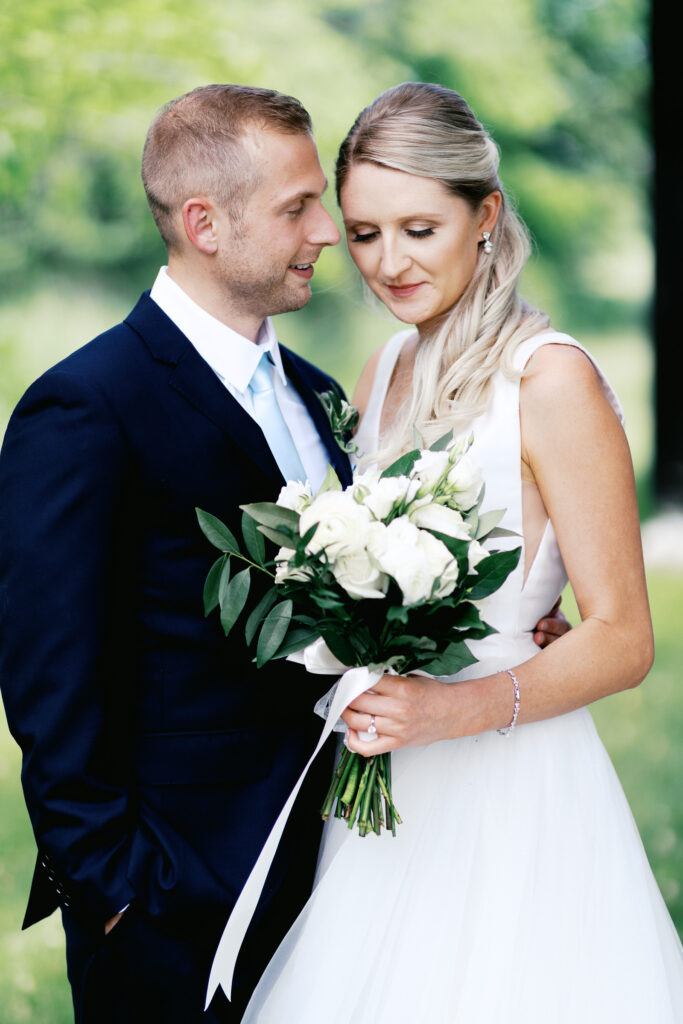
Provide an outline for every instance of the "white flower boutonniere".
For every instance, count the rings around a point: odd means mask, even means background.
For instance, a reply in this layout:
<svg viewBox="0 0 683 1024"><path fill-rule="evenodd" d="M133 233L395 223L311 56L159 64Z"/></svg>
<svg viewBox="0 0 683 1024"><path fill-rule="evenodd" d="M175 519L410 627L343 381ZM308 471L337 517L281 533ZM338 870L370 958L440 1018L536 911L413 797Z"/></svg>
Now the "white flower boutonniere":
<svg viewBox="0 0 683 1024"><path fill-rule="evenodd" d="M317 394L326 413L334 439L343 452L350 455L356 454L358 450L357 446L353 440L353 435L359 420L359 412L355 407L346 401L336 389L332 389Z"/></svg>

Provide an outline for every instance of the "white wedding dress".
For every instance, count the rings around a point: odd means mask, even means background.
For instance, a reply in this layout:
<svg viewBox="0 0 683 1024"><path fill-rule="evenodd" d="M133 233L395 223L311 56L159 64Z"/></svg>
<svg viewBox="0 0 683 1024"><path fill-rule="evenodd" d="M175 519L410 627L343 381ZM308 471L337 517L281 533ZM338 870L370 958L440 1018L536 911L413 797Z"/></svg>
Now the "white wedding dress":
<svg viewBox="0 0 683 1024"><path fill-rule="evenodd" d="M393 755L393 793L403 821L396 834L361 838L336 819L327 822L313 894L272 960L250 1002L242 1024L681 1024L683 1020L683 962L681 945L651 871L626 799L587 708L552 719L519 726L506 738L496 732L399 751ZM531 567L522 562L482 613L500 632L472 646L480 662L453 679L478 677L523 662L538 652L530 631L560 594L567 580L552 526L548 521ZM473 423L472 457L482 468L486 485L485 508L507 508L502 525L523 535L520 469L519 384L497 373L490 409ZM392 339L383 352L359 436L360 450L375 450L383 400L406 331ZM520 345L516 360L520 369L542 343L577 344L566 336L547 332ZM619 403L601 374L606 395L620 415ZM519 538L507 538L496 545L519 545Z"/></svg>

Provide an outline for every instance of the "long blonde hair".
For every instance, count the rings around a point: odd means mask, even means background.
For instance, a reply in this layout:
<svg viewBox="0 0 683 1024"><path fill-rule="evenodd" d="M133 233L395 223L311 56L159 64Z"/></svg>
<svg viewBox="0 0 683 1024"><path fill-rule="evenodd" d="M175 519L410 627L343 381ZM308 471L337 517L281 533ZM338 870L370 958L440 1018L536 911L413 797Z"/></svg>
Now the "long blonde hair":
<svg viewBox="0 0 683 1024"><path fill-rule="evenodd" d="M411 393L381 440L380 461L387 462L413 446L413 425L429 444L451 429L462 430L489 405L491 378L498 369L513 377L512 356L517 345L549 324L548 317L523 302L517 291L518 279L531 250L526 229L507 200L498 176L499 152L464 100L456 92L434 84L406 82L383 93L359 115L340 148L336 169L337 197L341 195L350 168L357 162L370 162L441 182L451 193L467 201L475 212L484 198L499 189L503 197L499 215L491 236L492 253L486 254L481 243L476 268L465 292L427 337L422 338L417 348Z"/></svg>

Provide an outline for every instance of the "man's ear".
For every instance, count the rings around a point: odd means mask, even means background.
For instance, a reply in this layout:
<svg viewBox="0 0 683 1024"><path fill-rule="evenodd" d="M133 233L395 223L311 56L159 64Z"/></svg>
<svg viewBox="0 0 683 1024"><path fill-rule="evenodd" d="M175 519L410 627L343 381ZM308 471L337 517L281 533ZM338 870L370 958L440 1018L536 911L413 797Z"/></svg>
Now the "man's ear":
<svg viewBox="0 0 683 1024"><path fill-rule="evenodd" d="M210 255L214 255L218 248L217 215L216 207L210 200L200 197L192 197L183 204L181 212L185 233L190 243L203 253Z"/></svg>

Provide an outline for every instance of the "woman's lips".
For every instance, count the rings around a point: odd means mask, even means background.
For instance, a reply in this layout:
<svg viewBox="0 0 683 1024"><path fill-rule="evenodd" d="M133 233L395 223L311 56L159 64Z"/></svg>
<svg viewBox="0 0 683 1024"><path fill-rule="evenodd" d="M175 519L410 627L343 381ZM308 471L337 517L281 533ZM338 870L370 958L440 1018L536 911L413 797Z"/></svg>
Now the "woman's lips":
<svg viewBox="0 0 683 1024"><path fill-rule="evenodd" d="M400 286L396 286L386 285L387 288L392 295L397 298L402 298L411 296L422 286L423 282L418 282L418 283Z"/></svg>

